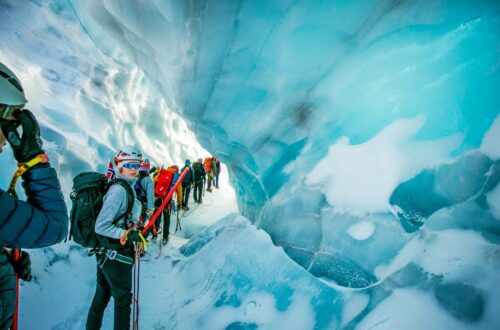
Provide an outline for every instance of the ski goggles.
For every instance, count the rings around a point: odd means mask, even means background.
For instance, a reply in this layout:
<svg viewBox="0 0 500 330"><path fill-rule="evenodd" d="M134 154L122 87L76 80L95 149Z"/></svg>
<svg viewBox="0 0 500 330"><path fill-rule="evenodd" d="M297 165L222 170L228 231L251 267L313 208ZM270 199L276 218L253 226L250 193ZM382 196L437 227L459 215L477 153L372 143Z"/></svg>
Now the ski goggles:
<svg viewBox="0 0 500 330"><path fill-rule="evenodd" d="M124 163L122 166L127 169L136 169L136 170L140 169L141 165L140 163L136 162L132 162L128 163Z"/></svg>

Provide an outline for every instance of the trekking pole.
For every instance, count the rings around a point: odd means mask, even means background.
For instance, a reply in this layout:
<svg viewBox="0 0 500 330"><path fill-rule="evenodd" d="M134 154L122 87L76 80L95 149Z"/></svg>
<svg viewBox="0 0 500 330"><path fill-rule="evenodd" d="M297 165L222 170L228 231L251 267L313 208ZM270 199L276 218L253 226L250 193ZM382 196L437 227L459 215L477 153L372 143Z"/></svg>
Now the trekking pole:
<svg viewBox="0 0 500 330"><path fill-rule="evenodd" d="M133 268L133 292L132 303L133 301L132 311L133 315L132 316L133 326L135 329L136 310L136 275L137 271L136 267L137 257L137 243L136 245L136 249L135 262Z"/></svg>

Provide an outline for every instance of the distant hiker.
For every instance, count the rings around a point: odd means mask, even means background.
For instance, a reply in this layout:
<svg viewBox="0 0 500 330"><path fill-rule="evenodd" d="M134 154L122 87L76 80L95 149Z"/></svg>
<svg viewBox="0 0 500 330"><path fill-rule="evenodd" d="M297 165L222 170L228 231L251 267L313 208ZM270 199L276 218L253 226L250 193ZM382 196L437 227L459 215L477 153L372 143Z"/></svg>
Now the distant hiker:
<svg viewBox="0 0 500 330"><path fill-rule="evenodd" d="M214 176L212 160L212 157L206 157L204 161L204 167L206 174L207 184L207 188L206 190L210 192L212 191L211 187Z"/></svg>
<svg viewBox="0 0 500 330"><path fill-rule="evenodd" d="M0 154L7 141L10 145L15 158L19 165L18 171L22 178L27 201L20 201L4 190L0 189L0 329L8 329L12 327L16 301L16 283L15 272L23 281L31 281L31 268L30 255L22 250L17 261L7 248L19 249L24 248L38 248L50 246L61 241L66 237L68 228L68 214L56 171L51 167L47 156L42 148L39 125L33 114L28 110L23 109L27 101L22 87L19 80L10 69L0 62ZM22 127L22 135L18 131L18 127ZM7 175L3 169L2 175Z"/></svg>
<svg viewBox="0 0 500 330"><path fill-rule="evenodd" d="M191 161L190 160L186 160L185 162L185 166L182 168L181 173L187 168L188 172L182 181L182 188L183 190L182 195L183 195L181 207L186 210L189 210L189 197L191 189L191 187L194 182L194 173L190 165L191 165Z"/></svg>
<svg viewBox="0 0 500 330"><path fill-rule="evenodd" d="M167 244L169 237L170 232L169 232L171 220L171 215L175 207L178 211L182 204L183 196L183 192L182 183L177 186L175 193L177 200L177 204L175 204L173 197L170 202L165 209L167 210L164 213L165 216L163 224L163 239L162 244ZM175 172L174 173L169 191L173 188L179 179L180 176L179 171L179 167L176 165L172 165L166 170Z"/></svg>
<svg viewBox="0 0 500 330"><path fill-rule="evenodd" d="M219 160L214 157L212 163L214 167L214 175L215 177L214 182L214 186L217 188L219 188L219 177L221 170L221 165Z"/></svg>
<svg viewBox="0 0 500 330"><path fill-rule="evenodd" d="M114 329L129 329L132 297L132 269L134 262L135 251L134 242L140 242L141 238L137 230L130 231L125 245L120 245L120 239L130 227L139 223L141 211L141 203L136 197L134 187L141 167L142 155L136 148L129 146L124 146L117 154L115 158L115 164L118 168L115 181L109 188L103 199L103 204L95 222L95 230L101 246L96 252L97 268L97 282L95 294L87 318L86 329L100 329L105 309L111 297L114 297Z"/></svg>
<svg viewBox="0 0 500 330"><path fill-rule="evenodd" d="M175 164L165 169L160 169L158 173L154 178L155 186L155 193L156 199L155 204L156 210L161 206L168 194L179 178L179 168ZM169 237L170 217L172 209L175 207L175 203L172 203L173 199L171 199L163 210L160 216L156 219L155 224L156 232L153 233L155 239L162 219L163 219L163 226L162 231L163 237L162 244L167 244ZM179 207L182 203L182 184L178 185L176 190L177 196L177 203Z"/></svg>
<svg viewBox="0 0 500 330"><path fill-rule="evenodd" d="M141 201L142 205L141 219L144 226L147 220L153 213L155 208L154 185L153 181L149 174L150 168L150 163L149 159L145 159L141 164L139 171L139 178L134 187L136 191L137 198Z"/></svg>
<svg viewBox="0 0 500 330"><path fill-rule="evenodd" d="M182 182L177 187L175 192L177 199L176 209L180 209L182 204L183 199L183 195ZM171 186L172 190L174 186L177 182L180 176L179 169L180 168L176 165L172 165L171 168L175 172L174 175Z"/></svg>
<svg viewBox="0 0 500 330"><path fill-rule="evenodd" d="M196 163L194 163L192 167L194 175L194 190L193 195L195 203L202 203L202 195L204 182L206 179L206 173L204 167L202 163L203 162L202 158L199 158Z"/></svg>

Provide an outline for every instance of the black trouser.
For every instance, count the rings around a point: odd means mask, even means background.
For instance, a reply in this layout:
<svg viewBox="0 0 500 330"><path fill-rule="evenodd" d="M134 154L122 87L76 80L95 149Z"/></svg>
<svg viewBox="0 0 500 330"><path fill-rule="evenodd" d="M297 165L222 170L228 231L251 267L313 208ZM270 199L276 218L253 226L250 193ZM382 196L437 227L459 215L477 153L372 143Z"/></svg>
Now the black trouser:
<svg viewBox="0 0 500 330"><path fill-rule="evenodd" d="M171 214L171 209L170 205L168 205L165 207L165 211L163 212L164 216L163 229L163 239L167 239L168 241L169 235L170 222Z"/></svg>
<svg viewBox="0 0 500 330"><path fill-rule="evenodd" d="M200 180L195 181L194 192L193 191L195 201L201 203L202 201L203 183L203 179L198 179Z"/></svg>
<svg viewBox="0 0 500 330"><path fill-rule="evenodd" d="M182 206L184 207L188 207L190 191L191 191L191 183L187 183L184 185L183 183L183 197Z"/></svg>
<svg viewBox="0 0 500 330"><path fill-rule="evenodd" d="M132 296L132 265L127 264L114 260L107 260L102 267L97 266L97 282L96 291L88 315L86 326L87 330L101 329L103 315L110 298L113 297L114 301L114 330L130 329L130 319ZM98 262L102 255L96 255ZM127 254L128 257L134 258L134 256Z"/></svg>
<svg viewBox="0 0 500 330"><path fill-rule="evenodd" d="M170 203L167 203L167 204L161 213L158 217L155 222L155 226L157 230L160 230L160 227L162 216L164 220L163 227L163 238L168 239L169 235L170 220L170 216L171 210ZM155 203L156 210L160 207L163 201L164 200L160 198L156 198Z"/></svg>

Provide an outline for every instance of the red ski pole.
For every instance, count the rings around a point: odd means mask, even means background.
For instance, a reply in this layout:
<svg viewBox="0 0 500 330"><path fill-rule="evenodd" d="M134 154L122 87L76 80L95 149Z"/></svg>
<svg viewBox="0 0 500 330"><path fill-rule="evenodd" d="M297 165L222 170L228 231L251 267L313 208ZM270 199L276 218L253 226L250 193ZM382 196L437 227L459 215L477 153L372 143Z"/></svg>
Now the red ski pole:
<svg viewBox="0 0 500 330"><path fill-rule="evenodd" d="M154 223L172 197L176 189L183 179L187 174L189 170L187 167L182 173L175 184L166 197L161 205L153 215L150 219L149 222L142 232L146 233L148 230Z"/></svg>

